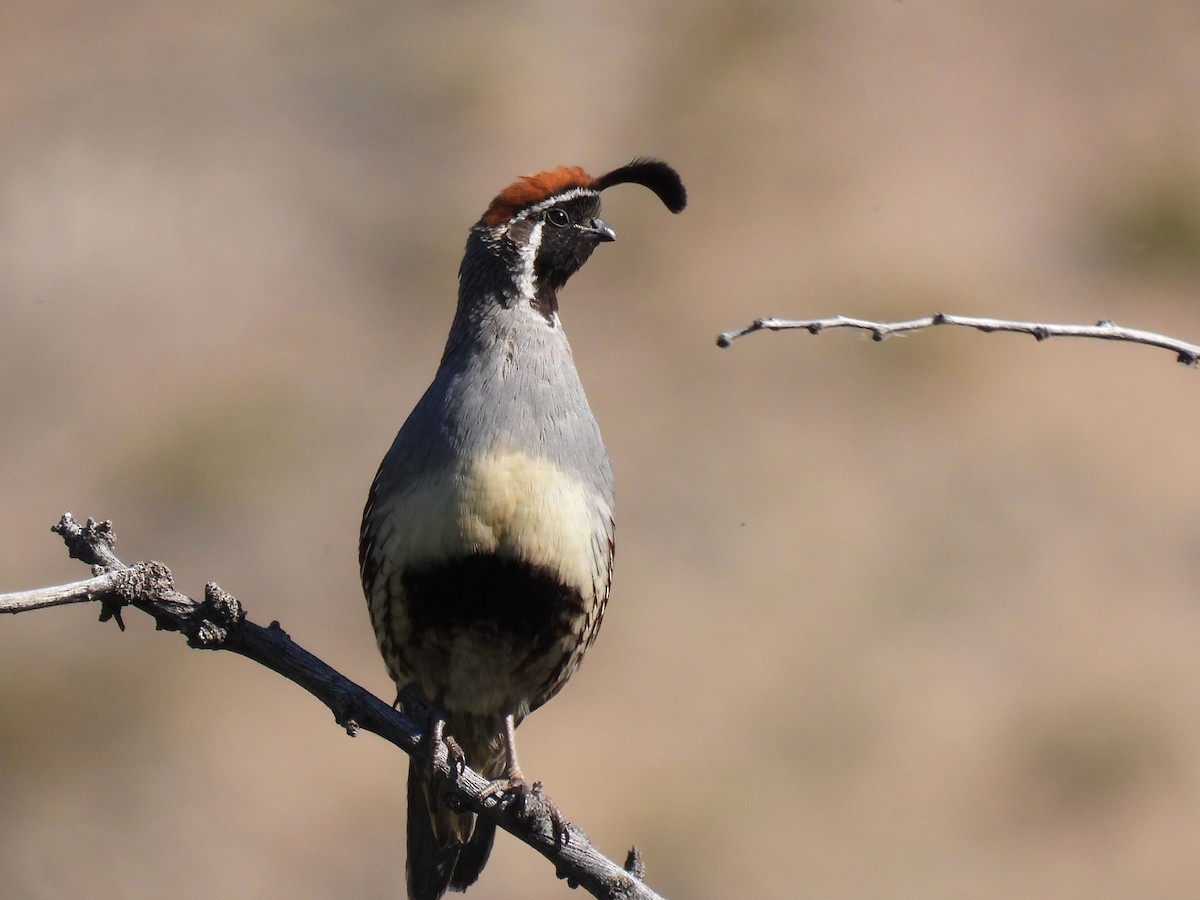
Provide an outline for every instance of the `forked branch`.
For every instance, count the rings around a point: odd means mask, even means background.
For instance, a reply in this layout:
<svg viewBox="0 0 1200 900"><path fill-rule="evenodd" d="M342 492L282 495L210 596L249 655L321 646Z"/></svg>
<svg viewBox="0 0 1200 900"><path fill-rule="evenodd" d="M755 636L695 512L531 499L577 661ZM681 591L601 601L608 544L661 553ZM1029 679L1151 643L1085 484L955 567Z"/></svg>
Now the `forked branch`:
<svg viewBox="0 0 1200 900"><path fill-rule="evenodd" d="M181 632L193 648L231 651L267 667L308 691L331 710L336 721L353 736L361 729L378 735L413 757L428 759L421 723L368 692L295 643L275 622L265 628L248 620L240 603L213 583L206 584L204 600L199 602L175 589L169 568L157 562L122 563L114 554L115 538L111 523L89 520L81 527L68 512L52 529L61 535L71 555L93 567L93 579L45 589L0 595L0 613L15 613L52 606L91 601L101 603L101 622L113 617L121 625L121 611L129 605L153 617L159 630ZM433 748L433 766L439 786L455 804L489 818L554 863L557 876L597 897L625 900L663 900L644 883L642 861L634 848L624 868L599 853L581 830L569 824L558 838L546 802L535 802L542 796L538 785L529 803L506 803L503 798L484 794L489 782L474 771L452 765L444 745Z"/></svg>

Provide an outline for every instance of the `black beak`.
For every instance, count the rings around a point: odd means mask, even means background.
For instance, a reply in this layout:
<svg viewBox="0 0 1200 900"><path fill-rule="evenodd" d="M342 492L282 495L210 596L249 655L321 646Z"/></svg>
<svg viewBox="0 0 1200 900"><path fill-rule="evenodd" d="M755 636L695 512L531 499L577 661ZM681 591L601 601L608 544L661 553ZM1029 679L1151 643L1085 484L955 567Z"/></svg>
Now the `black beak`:
<svg viewBox="0 0 1200 900"><path fill-rule="evenodd" d="M580 226L584 234L596 241L598 243L616 241L616 236L615 231L605 222L599 218L594 218L586 225Z"/></svg>

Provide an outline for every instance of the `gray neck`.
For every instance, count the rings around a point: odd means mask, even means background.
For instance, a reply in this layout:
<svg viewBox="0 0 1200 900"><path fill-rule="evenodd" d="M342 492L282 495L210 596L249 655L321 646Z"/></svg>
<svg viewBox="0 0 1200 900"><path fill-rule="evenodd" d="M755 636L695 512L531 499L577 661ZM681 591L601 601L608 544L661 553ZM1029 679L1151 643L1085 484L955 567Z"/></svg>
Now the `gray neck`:
<svg viewBox="0 0 1200 900"><path fill-rule="evenodd" d="M548 315L540 308L532 280L512 277L523 261L514 253L508 258L494 246L473 247L469 244L460 277L459 304L436 377L410 418L425 420L417 432L437 431L453 455L516 450L590 479L611 480L606 452L573 362L571 350L555 310ZM470 241L482 240L473 229Z"/></svg>

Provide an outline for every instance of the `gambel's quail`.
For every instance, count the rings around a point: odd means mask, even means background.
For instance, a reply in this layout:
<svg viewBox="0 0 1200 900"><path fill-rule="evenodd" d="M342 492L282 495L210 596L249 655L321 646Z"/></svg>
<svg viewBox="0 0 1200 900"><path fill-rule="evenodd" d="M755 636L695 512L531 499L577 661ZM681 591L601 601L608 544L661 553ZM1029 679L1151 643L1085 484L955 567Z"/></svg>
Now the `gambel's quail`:
<svg viewBox="0 0 1200 900"><path fill-rule="evenodd" d="M639 159L599 177L565 167L522 178L499 194L470 232L460 270L457 309L436 376L395 438L371 486L363 517L359 553L362 580L380 650L406 709L424 711L430 749L444 737L462 761L491 780L497 796L523 795L531 789L518 766L514 728L562 688L597 635L608 599L614 554L613 480L607 453L579 379L558 314L558 292L601 243L615 240L615 233L600 217L600 191L626 182L647 187L674 213L685 208L686 192L676 171L661 161ZM495 824L446 807L431 784L429 763L413 759L408 776L407 884L413 900L440 898L447 889L464 890L477 879L490 853Z"/></svg>

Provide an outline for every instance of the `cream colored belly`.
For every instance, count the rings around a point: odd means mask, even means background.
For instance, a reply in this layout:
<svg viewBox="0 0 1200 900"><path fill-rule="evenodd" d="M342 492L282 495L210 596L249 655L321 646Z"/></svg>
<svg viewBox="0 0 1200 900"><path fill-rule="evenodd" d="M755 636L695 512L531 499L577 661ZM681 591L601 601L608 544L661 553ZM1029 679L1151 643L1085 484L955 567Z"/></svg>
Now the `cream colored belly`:
<svg viewBox="0 0 1200 900"><path fill-rule="evenodd" d="M490 715L501 708L526 713L532 688L549 682L555 669L580 648L580 637L587 625L587 607L606 591L612 509L606 500L548 462L514 451L493 454L430 475L386 499L377 512L383 524L376 536L387 568L378 574L389 582L389 596L403 598L403 575L474 555L491 555L520 560L553 574L585 602L568 630L544 635L552 640L532 657L529 639L491 629L427 633L414 640L406 602L391 602L385 614L376 616L377 627L386 625L396 644L406 648L407 671L400 671L398 681L417 681L431 700L440 694L447 709Z"/></svg>
<svg viewBox="0 0 1200 900"><path fill-rule="evenodd" d="M386 535L381 535L386 555L404 567L416 567L482 552L522 560L557 573L562 583L588 595L595 590L597 574L605 571L606 561L597 556L607 552L606 537L612 511L604 497L550 463L516 451L491 454L428 476L384 502L390 508L379 510L390 526Z"/></svg>

